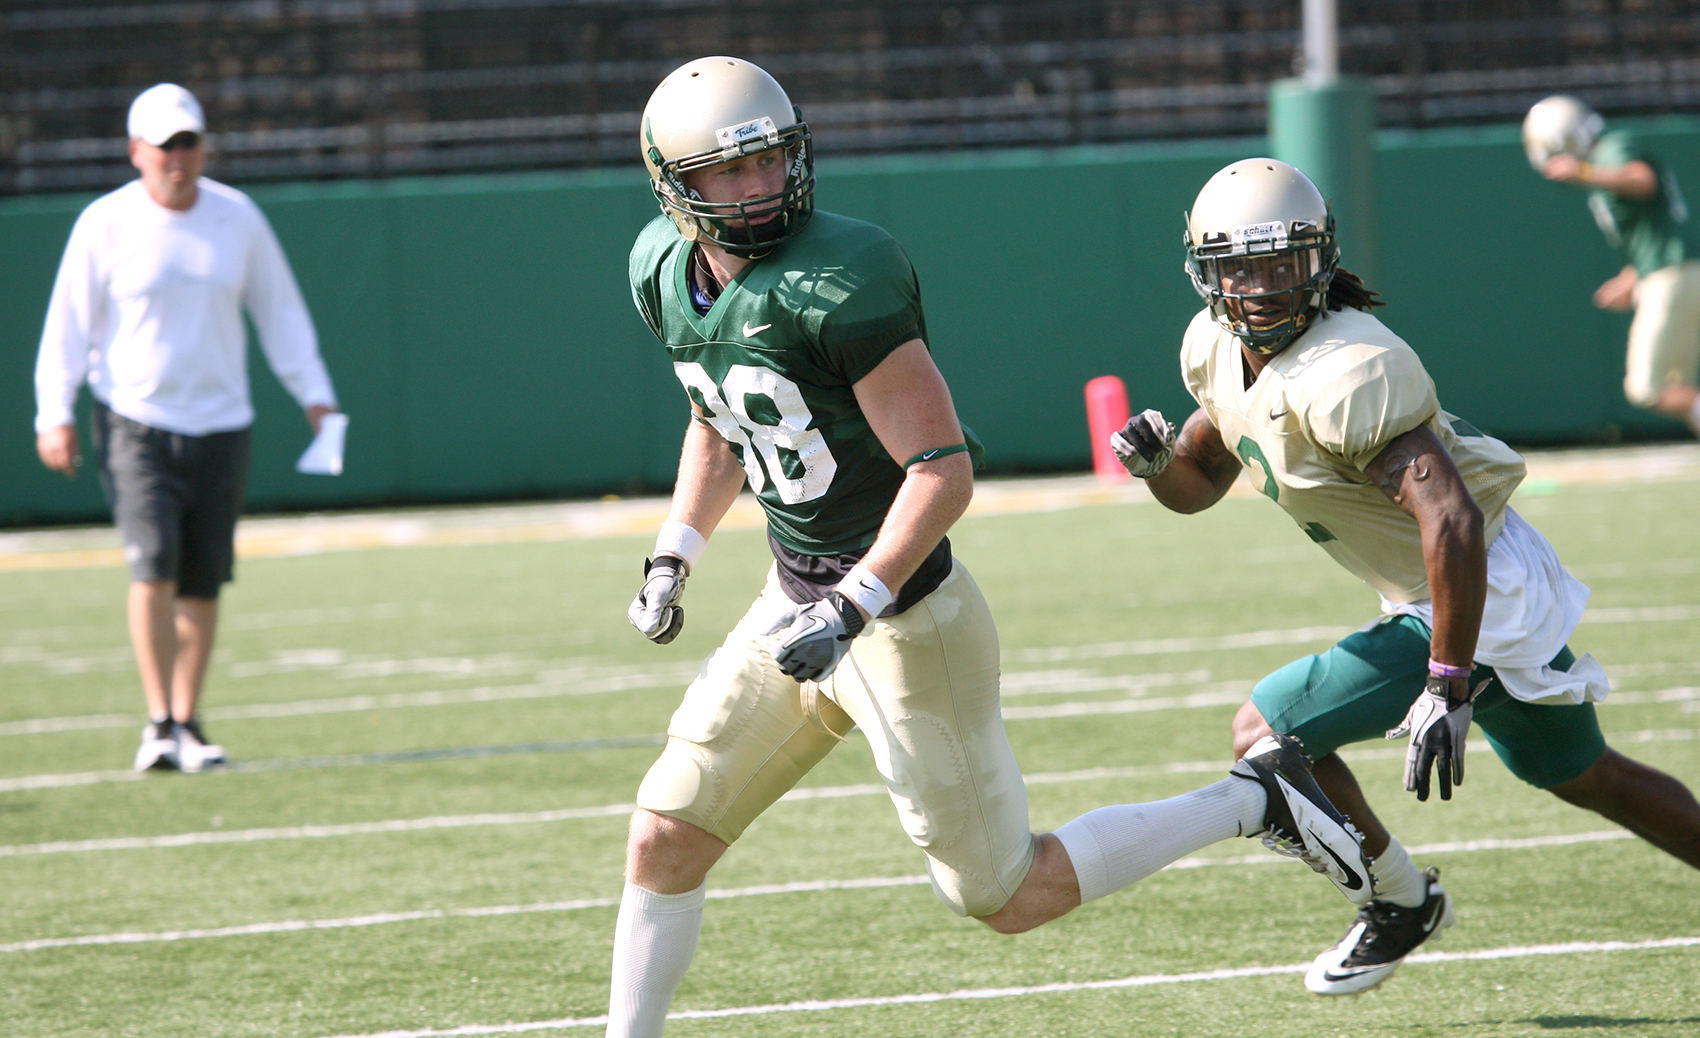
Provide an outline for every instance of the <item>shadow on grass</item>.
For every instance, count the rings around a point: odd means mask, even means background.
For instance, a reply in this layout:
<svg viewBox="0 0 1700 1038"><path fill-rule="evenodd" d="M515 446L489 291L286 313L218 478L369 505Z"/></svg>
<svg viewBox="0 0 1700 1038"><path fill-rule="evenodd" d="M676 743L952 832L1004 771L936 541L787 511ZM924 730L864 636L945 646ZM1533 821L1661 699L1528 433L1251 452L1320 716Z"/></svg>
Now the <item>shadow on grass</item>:
<svg viewBox="0 0 1700 1038"><path fill-rule="evenodd" d="M1700 1023L1700 1017L1670 1018L1666 1019L1648 1018L1623 1018L1585 1015L1581 1016L1541 1016L1528 1019L1522 1022L1532 1023L1545 1030L1597 1028L1601 1029L1612 1028L1689 1024Z"/></svg>

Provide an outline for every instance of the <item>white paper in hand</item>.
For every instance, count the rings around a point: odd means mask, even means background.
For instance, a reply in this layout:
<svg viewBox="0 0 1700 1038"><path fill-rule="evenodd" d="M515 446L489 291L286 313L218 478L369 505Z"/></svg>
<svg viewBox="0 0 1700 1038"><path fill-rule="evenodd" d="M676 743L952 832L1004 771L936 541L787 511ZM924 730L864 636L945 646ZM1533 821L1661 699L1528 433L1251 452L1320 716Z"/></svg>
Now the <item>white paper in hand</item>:
<svg viewBox="0 0 1700 1038"><path fill-rule="evenodd" d="M345 436L348 420L348 415L339 412L323 415L317 435L295 464L297 471L305 474L338 475L342 473Z"/></svg>

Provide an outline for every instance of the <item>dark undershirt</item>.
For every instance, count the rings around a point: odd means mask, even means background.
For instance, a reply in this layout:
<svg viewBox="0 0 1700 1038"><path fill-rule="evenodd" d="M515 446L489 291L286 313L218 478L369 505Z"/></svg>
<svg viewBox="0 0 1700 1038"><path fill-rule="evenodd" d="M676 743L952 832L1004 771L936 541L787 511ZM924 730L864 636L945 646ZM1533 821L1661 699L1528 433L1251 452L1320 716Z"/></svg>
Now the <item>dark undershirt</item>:
<svg viewBox="0 0 1700 1038"><path fill-rule="evenodd" d="M777 563L779 582L787 597L797 604L808 604L824 598L869 550L865 548L838 555L812 556L796 553L777 542L770 533L768 537L770 548ZM937 588L950 573L953 564L948 536L925 559L915 573L898 591L892 604L880 613L880 617L894 616L906 611Z"/></svg>

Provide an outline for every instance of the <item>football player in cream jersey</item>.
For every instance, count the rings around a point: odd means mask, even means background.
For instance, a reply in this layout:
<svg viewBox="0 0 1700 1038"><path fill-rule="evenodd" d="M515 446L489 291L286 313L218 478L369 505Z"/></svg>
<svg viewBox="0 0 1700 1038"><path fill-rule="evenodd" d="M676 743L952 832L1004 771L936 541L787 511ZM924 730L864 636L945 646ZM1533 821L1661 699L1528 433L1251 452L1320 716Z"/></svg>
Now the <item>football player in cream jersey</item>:
<svg viewBox="0 0 1700 1038"><path fill-rule="evenodd" d="M1134 882L1198 848L1229 837L1257 835L1329 876L1356 904L1371 896L1359 840L1317 789L1294 738L1274 735L1248 751L1224 780L1161 803L1102 807L1043 835L1030 833L1025 788L1000 720L998 643L989 608L945 536L972 496L971 435L958 424L948 389L929 352L916 277L900 246L879 227L814 209L810 131L780 85L758 67L733 57L690 61L659 84L641 118L642 149L662 211L639 235L629 269L635 305L671 357L691 413L670 510L628 618L654 642L671 642L685 620L680 597L716 526L746 482L766 513L774 564L753 606L701 668L668 726L668 744L639 787L628 846L627 881L615 929L608 1035L659 1036L671 1000L697 949L708 872L750 823L860 725L905 831L923 851L936 894L949 908L1007 934L1030 929Z"/></svg>
<svg viewBox="0 0 1700 1038"><path fill-rule="evenodd" d="M1305 977L1310 991L1334 995L1364 990L1384 980L1413 948L1454 922L1453 906L1434 869L1422 872L1375 816L1335 748L1369 738L1408 736L1405 786L1426 801L1436 771L1443 801L1464 778L1465 733L1474 719L1506 766L1523 780L1618 823L1689 864L1700 868L1700 805L1681 782L1606 747L1592 705L1609 691L1606 674L1590 655L1577 659L1567 647L1589 591L1563 568L1547 540L1506 505L1525 468L1516 452L1443 409L1417 353L1369 312L1380 299L1339 263L1332 214L1310 179L1289 164L1258 157L1230 164L1207 181L1187 219L1187 268L1207 306L1188 326L1181 350L1184 379L1198 407L1178 431L1153 409L1132 418L1111 440L1124 465L1173 511L1194 513L1218 502L1240 473L1293 518L1300 531L1380 594L1382 618L1323 653L1295 661L1260 681L1233 724L1237 754L1273 731L1296 735L1316 758L1314 773L1326 793L1364 834L1376 893L1340 942L1317 957Z"/></svg>

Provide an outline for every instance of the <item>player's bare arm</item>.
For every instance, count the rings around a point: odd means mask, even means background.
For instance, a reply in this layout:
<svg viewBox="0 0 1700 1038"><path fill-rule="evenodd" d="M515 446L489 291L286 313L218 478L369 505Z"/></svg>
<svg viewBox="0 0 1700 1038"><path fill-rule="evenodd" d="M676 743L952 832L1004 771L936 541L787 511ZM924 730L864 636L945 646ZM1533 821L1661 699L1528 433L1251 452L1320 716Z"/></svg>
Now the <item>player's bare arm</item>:
<svg viewBox="0 0 1700 1038"><path fill-rule="evenodd" d="M1603 189L1626 199L1643 200L1653 198L1658 192L1658 177L1649 163L1638 160L1614 167L1597 167L1571 154L1558 154L1551 157L1542 169L1542 174L1548 179L1580 187Z"/></svg>
<svg viewBox="0 0 1700 1038"><path fill-rule="evenodd" d="M1429 427L1423 425L1392 440L1365 471L1387 497L1418 521L1434 612L1430 657L1439 663L1467 669L1472 665L1487 588L1487 555L1483 517L1444 445ZM1450 679L1449 698L1462 699L1469 695L1468 677Z"/></svg>
<svg viewBox="0 0 1700 1038"><path fill-rule="evenodd" d="M1640 279L1636 267L1632 263L1622 268L1619 273L1602 284L1593 295L1593 302L1596 307L1606 310L1620 312L1628 312L1633 310L1635 305L1635 291Z"/></svg>
<svg viewBox="0 0 1700 1038"><path fill-rule="evenodd" d="M689 526L706 538L710 536L733 503L745 483L745 472L725 440L704 422L692 420L686 433L668 519ZM700 418L700 412L693 402L692 414Z"/></svg>
<svg viewBox="0 0 1700 1038"><path fill-rule="evenodd" d="M960 445L965 441L947 385L922 340L914 339L900 346L853 386L859 407L884 448L900 464L934 450ZM965 451L908 464L903 484L863 562L889 588L898 588L909 579L967 508L972 496L972 462Z"/></svg>
<svg viewBox="0 0 1700 1038"><path fill-rule="evenodd" d="M1241 462L1228 449L1217 429L1201 407L1187 419L1178 435L1173 462L1160 474L1149 479L1147 483L1157 500L1173 511L1189 514L1201 511L1215 504L1226 494L1241 471Z"/></svg>
<svg viewBox="0 0 1700 1038"><path fill-rule="evenodd" d="M705 547L706 541L735 499L746 476L725 440L702 421L692 420L687 428L667 523L663 527L653 558L645 561L642 586L628 609L628 619L640 633L658 644L668 644L679 634L685 621L681 601L687 577ZM700 409L692 403L692 414L701 419Z"/></svg>

